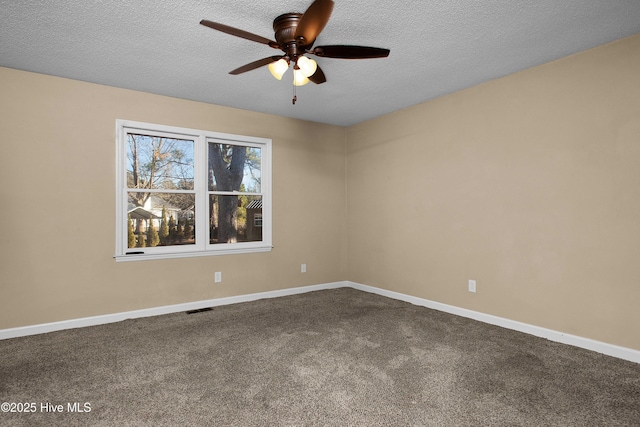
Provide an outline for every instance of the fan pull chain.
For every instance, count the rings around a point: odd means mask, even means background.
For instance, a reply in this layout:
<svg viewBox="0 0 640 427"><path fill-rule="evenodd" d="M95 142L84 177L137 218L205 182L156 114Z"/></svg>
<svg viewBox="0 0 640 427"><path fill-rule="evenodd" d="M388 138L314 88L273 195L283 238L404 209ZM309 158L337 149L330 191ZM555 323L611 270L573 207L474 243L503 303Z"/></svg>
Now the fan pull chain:
<svg viewBox="0 0 640 427"><path fill-rule="evenodd" d="M296 86L294 84L293 86L293 95L292 104L295 105L297 100L296 90Z"/></svg>

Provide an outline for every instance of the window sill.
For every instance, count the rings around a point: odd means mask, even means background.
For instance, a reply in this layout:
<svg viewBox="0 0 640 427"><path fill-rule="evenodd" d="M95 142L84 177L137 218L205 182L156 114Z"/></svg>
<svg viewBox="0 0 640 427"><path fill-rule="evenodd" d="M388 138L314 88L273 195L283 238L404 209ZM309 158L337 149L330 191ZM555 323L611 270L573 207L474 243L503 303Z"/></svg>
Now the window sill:
<svg viewBox="0 0 640 427"><path fill-rule="evenodd" d="M184 258L224 255L253 253L266 252L270 252L274 248L270 245L268 246L261 246L248 248L246 247L242 248L224 249L219 249L207 251L180 252L172 253L155 253L139 254L119 255L115 255L114 259L118 262L153 260Z"/></svg>

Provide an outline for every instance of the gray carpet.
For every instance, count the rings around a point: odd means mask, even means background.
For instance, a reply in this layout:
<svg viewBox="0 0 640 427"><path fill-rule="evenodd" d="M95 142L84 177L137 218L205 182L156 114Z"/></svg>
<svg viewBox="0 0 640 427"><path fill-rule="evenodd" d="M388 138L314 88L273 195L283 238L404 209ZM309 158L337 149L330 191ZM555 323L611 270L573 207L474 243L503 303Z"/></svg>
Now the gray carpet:
<svg viewBox="0 0 640 427"><path fill-rule="evenodd" d="M291 425L302 426L322 425L529 426L640 426L640 365L368 293L345 288L220 307L194 314L181 313L0 341L0 402L14 402L28 408L35 402L35 413L0 413L0 425L156 426L160 425L257 426ZM46 412L47 404L63 405L63 412ZM70 412L73 406L86 412Z"/></svg>

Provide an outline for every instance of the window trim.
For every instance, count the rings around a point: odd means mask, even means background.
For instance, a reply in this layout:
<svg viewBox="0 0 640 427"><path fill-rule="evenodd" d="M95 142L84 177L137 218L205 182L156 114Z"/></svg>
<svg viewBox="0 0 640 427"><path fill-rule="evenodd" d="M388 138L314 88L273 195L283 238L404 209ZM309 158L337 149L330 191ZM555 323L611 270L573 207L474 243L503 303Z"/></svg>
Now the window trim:
<svg viewBox="0 0 640 427"><path fill-rule="evenodd" d="M271 184L272 172L272 140L267 138L239 135L118 119L116 119L116 236L114 257L116 261L131 261L239 254L272 251L272 188ZM195 219L196 241L195 245L182 245L142 248L128 248L126 232L127 217L126 212L128 192L126 176L126 136L128 132L133 132L163 136L174 136L181 139L189 139L194 141L194 171ZM254 193L262 196L263 227L262 232L262 241L211 244L208 237L209 233L208 220L209 193L206 172L208 143L212 140L235 145L257 146L261 148L261 193Z"/></svg>

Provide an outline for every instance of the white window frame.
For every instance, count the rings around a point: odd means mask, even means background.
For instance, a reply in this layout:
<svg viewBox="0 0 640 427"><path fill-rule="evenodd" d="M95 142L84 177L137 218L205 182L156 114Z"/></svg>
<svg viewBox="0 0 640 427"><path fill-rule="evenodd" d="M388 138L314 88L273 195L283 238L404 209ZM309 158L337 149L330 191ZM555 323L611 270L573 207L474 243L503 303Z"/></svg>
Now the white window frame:
<svg viewBox="0 0 640 427"><path fill-rule="evenodd" d="M118 261L130 261L236 254L266 252L272 250L272 189L271 185L272 147L272 139L238 135L117 119L116 124L116 246L114 258ZM134 248L127 248L127 218L128 192L126 175L127 153L127 135L130 132L148 135L164 136L194 141L194 178L196 243L192 245L181 245ZM209 237L209 197L207 173L208 143L213 141L224 144L241 145L261 148L261 192L249 195L260 195L262 199L263 224L262 241L211 244ZM187 194L191 191L179 191Z"/></svg>

